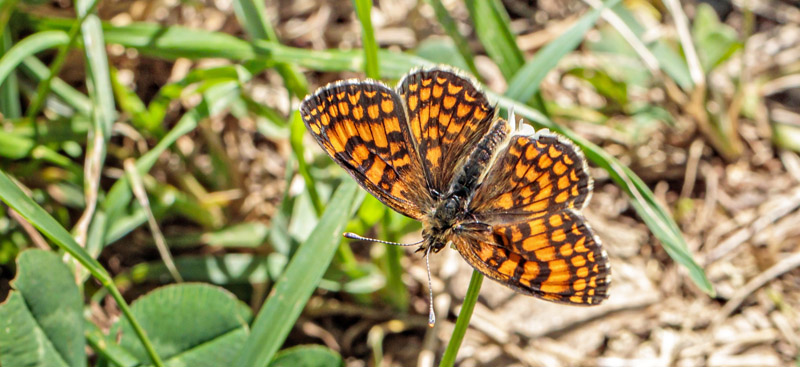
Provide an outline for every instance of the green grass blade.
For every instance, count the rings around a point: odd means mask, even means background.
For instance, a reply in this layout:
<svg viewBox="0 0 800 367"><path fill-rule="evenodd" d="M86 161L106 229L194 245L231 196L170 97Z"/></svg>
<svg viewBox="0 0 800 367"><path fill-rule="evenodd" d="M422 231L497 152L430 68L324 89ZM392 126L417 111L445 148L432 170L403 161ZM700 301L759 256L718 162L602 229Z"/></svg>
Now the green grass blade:
<svg viewBox="0 0 800 367"><path fill-rule="evenodd" d="M549 71L551 71L564 56L579 46L585 35L594 25L599 17L602 10L615 5L620 0L609 0L603 7L590 11L571 27L556 39L546 45L513 76L505 93L509 98L520 101L529 101L539 89L540 84Z"/></svg>
<svg viewBox="0 0 800 367"><path fill-rule="evenodd" d="M454 43L459 53L468 67L473 76L480 78L480 75L475 65L474 56L467 40L458 30L456 22L450 15L440 0L427 0L428 4L432 6L439 23Z"/></svg>
<svg viewBox="0 0 800 367"><path fill-rule="evenodd" d="M78 13L85 19L81 25L81 33L84 45L91 45L84 48L87 66L88 86L89 93L94 103L93 116L95 133L100 134L107 140L110 135L112 125L116 116L116 109L113 97L113 90L111 85L109 68L102 28L102 24L99 18L92 12L98 1L84 0L75 2ZM97 147L104 151L105 147ZM99 170L103 167L95 167Z"/></svg>
<svg viewBox="0 0 800 367"><path fill-rule="evenodd" d="M46 31L33 34L20 41L4 54L0 61L0 83L3 83L11 72L26 58L44 50L68 44L69 38L67 34L62 31L54 30L52 31Z"/></svg>
<svg viewBox="0 0 800 367"><path fill-rule="evenodd" d="M308 165L305 158L305 147L303 144L303 139L306 129L301 117L299 111L294 111L291 118L290 135L290 143L294 155L297 160L298 166L298 171L303 178L310 198L316 214L320 216L324 209L320 196L316 188L314 179L311 175Z"/></svg>
<svg viewBox="0 0 800 367"><path fill-rule="evenodd" d="M48 238L78 261L97 279L103 284L118 304L122 312L131 324L154 364L160 367L164 365L153 348L152 343L147 337L137 320L133 316L126 302L114 284L110 274L74 240L66 230L51 216L22 191L4 172L0 169L0 200L4 201L7 205L15 210Z"/></svg>
<svg viewBox="0 0 800 367"><path fill-rule="evenodd" d="M0 113L6 118L13 119L21 116L21 107L19 86L16 73L12 72L2 81L0 81ZM13 44L10 29L7 27L3 28L3 33L0 37L0 58L9 51Z"/></svg>
<svg viewBox="0 0 800 367"><path fill-rule="evenodd" d="M506 80L510 80L522 66L524 62L524 56L517 44L514 36L509 27L508 16L499 0L465 0L466 4L475 28L476 33L487 53L500 69Z"/></svg>
<svg viewBox="0 0 800 367"><path fill-rule="evenodd" d="M378 46L375 39L371 18L372 0L353 0L358 18L362 28L362 43L366 61L365 66L365 72L367 77L378 80L380 77L378 62Z"/></svg>
<svg viewBox="0 0 800 367"><path fill-rule="evenodd" d="M484 277L479 271L474 270L470 281L466 295L457 319L455 327L440 364L440 367L453 367L459 349L467 330L479 293Z"/></svg>
<svg viewBox="0 0 800 367"><path fill-rule="evenodd" d="M671 257L689 271L690 277L699 288L710 295L714 295L713 286L706 276L702 267L693 260L681 232L674 220L656 200L653 193L637 175L604 150L566 128L554 123L538 112L523 104L498 95L499 105L507 110L513 108L515 113L527 119L537 128L546 128L559 133L570 139L579 146L590 161L607 171L616 184L625 191L630 198L634 208Z"/></svg>
<svg viewBox="0 0 800 367"><path fill-rule="evenodd" d="M266 366L283 344L286 337L333 259L341 239L341 233L354 210L361 202L357 200L358 186L353 180L346 180L339 187L334 194L318 224L304 244L300 246L283 273L277 281L269 297L257 317L252 327L251 334L243 348L234 366L243 367L253 367Z"/></svg>

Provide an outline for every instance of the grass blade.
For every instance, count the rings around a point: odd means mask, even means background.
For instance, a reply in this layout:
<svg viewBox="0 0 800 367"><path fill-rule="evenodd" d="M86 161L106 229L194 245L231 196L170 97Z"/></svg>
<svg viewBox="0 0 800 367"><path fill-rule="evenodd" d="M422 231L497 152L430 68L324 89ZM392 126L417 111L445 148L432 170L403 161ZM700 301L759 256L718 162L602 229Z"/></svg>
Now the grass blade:
<svg viewBox="0 0 800 367"><path fill-rule="evenodd" d="M69 40L68 36L65 32L57 30L49 31L39 32L27 37L19 42L6 52L0 60L0 83L3 83L11 72L28 57L47 49L68 44Z"/></svg>
<svg viewBox="0 0 800 367"><path fill-rule="evenodd" d="M4 81L0 82L0 112L7 118L17 118L21 116L21 106L19 96L20 95L19 86L16 74L12 72ZM0 58L12 47L13 42L10 31L7 26L0 37Z"/></svg>
<svg viewBox="0 0 800 367"><path fill-rule="evenodd" d="M356 199L359 193L357 184L351 180L346 180L339 187L334 194L318 224L308 239L299 248L275 285L270 296L259 313L252 327L251 334L243 348L239 358L234 365L240 367L249 367L266 366L283 344L285 339L332 260L341 239L341 233L350 217L361 201Z"/></svg>
<svg viewBox="0 0 800 367"><path fill-rule="evenodd" d="M83 115L89 116L91 109L91 102L88 97L75 89L59 78L53 78L51 84L51 88L54 94L60 98L79 113ZM45 80L49 74L49 68L35 57L31 56L25 59L21 67L24 73L34 80L39 81Z"/></svg>
<svg viewBox="0 0 800 367"><path fill-rule="evenodd" d="M506 80L510 80L522 66L524 62L524 57L516 42L515 38L509 27L508 15L498 0L467 0L466 3L477 34L487 53L500 69Z"/></svg>
<svg viewBox="0 0 800 367"><path fill-rule="evenodd" d="M470 281L466 295L457 319L453 333L440 363L440 367L453 367L459 349L467 330L479 293L484 277L479 271L474 270Z"/></svg>
<svg viewBox="0 0 800 367"><path fill-rule="evenodd" d="M372 0L353 0L354 2L356 12L362 27L362 44L365 56L365 72L367 77L378 80L380 77L378 66L378 56L377 52L378 48L375 38L371 20L371 16Z"/></svg>

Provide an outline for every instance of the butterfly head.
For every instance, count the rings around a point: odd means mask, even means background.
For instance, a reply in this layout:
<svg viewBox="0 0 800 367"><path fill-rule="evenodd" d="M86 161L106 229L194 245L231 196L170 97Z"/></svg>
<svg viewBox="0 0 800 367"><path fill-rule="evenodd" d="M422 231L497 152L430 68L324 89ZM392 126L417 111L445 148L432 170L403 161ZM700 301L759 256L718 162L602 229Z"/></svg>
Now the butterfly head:
<svg viewBox="0 0 800 367"><path fill-rule="evenodd" d="M439 201L432 212L423 219L423 238L425 241L420 250L423 251L430 247L431 252L437 253L446 246L458 225L467 217L467 210L465 207L463 199L456 195L450 195Z"/></svg>

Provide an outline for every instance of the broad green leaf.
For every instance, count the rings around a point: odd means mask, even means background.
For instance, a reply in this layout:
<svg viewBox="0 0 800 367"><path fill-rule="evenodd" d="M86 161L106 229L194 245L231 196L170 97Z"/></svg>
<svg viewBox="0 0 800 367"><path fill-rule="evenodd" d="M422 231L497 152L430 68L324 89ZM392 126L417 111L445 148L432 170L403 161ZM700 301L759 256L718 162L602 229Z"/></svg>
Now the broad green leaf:
<svg viewBox="0 0 800 367"><path fill-rule="evenodd" d="M204 284L179 284L161 287L136 300L131 307L133 314L153 341L154 348L168 366L179 366L212 367L229 365L236 356L247 335L247 326L252 317L249 307L224 289ZM135 336L127 320L122 319L111 328L111 335L121 334L119 345L141 360L147 360L147 356L139 341Z"/></svg>
<svg viewBox="0 0 800 367"><path fill-rule="evenodd" d="M149 356L148 360L152 360L156 364L161 366L161 362L153 349L152 344L132 314L126 302L119 291L114 285L110 274L90 255L81 247L59 223L27 195L0 170L0 200L4 201L7 205L15 210L54 243L69 254L79 262L106 288L117 303L128 322L132 324L140 341L144 344Z"/></svg>
<svg viewBox="0 0 800 367"><path fill-rule="evenodd" d="M0 305L0 362L3 366L80 367L87 365L82 315L83 299L74 280L73 274L56 253L39 250L29 250L21 253L17 260L17 276L11 283L13 288L6 302Z"/></svg>
<svg viewBox="0 0 800 367"><path fill-rule="evenodd" d="M300 345L283 350L276 354L275 359L270 362L269 367L344 367L344 363L339 354L329 348L319 345Z"/></svg>
<svg viewBox="0 0 800 367"><path fill-rule="evenodd" d="M270 295L258 315L252 327L252 332L233 366L243 367L264 366L272 359L283 344L286 337L333 259L341 239L341 233L349 219L360 203L358 187L354 181L346 180L336 190L319 222L310 236L300 247L292 258L285 271L277 281Z"/></svg>

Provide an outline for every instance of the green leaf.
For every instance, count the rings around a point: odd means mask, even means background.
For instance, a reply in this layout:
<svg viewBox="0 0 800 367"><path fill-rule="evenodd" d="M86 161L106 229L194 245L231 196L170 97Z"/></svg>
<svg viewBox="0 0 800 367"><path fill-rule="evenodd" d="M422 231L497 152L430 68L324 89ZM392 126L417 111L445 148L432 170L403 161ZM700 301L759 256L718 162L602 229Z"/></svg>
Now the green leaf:
<svg viewBox="0 0 800 367"><path fill-rule="evenodd" d="M178 284L159 288L136 300L131 307L133 314L153 341L153 345L158 354L165 360L167 366L176 366L213 367L229 365L236 356L247 335L247 326L252 317L249 307L224 289L204 284ZM147 360L147 354L134 334L127 320L122 319L112 326L110 335L121 333L119 345L141 360Z"/></svg>
<svg viewBox="0 0 800 367"><path fill-rule="evenodd" d="M21 94L20 87L16 73L11 72L4 82L0 82L0 111L6 119L13 119L21 117L22 112L21 109L20 96ZM0 56L5 54L12 47L13 43L10 29L6 26L0 37Z"/></svg>
<svg viewBox="0 0 800 367"><path fill-rule="evenodd" d="M96 278L101 282L115 300L128 321L132 323L139 338L148 351L149 357L156 365L161 365L161 361L156 354L149 339L131 313L130 309L119 291L113 284L110 274L90 255L82 248L58 222L38 205L0 170L0 200L4 201L8 206L15 210L48 238L78 261Z"/></svg>
<svg viewBox="0 0 800 367"><path fill-rule="evenodd" d="M344 363L339 354L332 350L326 347L318 345L300 345L283 350L278 353L273 361L269 365L269 367L344 367Z"/></svg>
<svg viewBox="0 0 800 367"><path fill-rule="evenodd" d="M418 43L416 48L414 51L416 55L439 64L451 65L461 70L468 70L469 67L462 56L458 53L454 44L449 39L430 37ZM473 74L473 76L478 76L478 74Z"/></svg>
<svg viewBox="0 0 800 367"><path fill-rule="evenodd" d="M357 184L351 180L346 180L336 190L319 222L307 240L300 246L283 273L274 286L270 296L259 313L253 325L251 334L233 366L246 367L263 366L268 363L283 344L287 336L331 262L341 239L341 233L349 219L360 203Z"/></svg>
<svg viewBox="0 0 800 367"><path fill-rule="evenodd" d="M263 40L270 43L279 44L278 38L267 16L266 7L264 1L252 0L238 0L234 2L234 9L238 19L242 22L244 28L252 39ZM288 90L298 98L303 98L308 92L308 84L303 74L298 70L296 65L285 63L277 63L276 68L283 78Z"/></svg>
<svg viewBox="0 0 800 367"><path fill-rule="evenodd" d="M5 303L0 305L0 363L4 366L34 366L51 367L64 366L77 367L86 366L85 342L82 315L83 299L74 280L73 274L56 253L39 250L29 250L21 253L17 260L17 275L11 284L14 289Z"/></svg>

